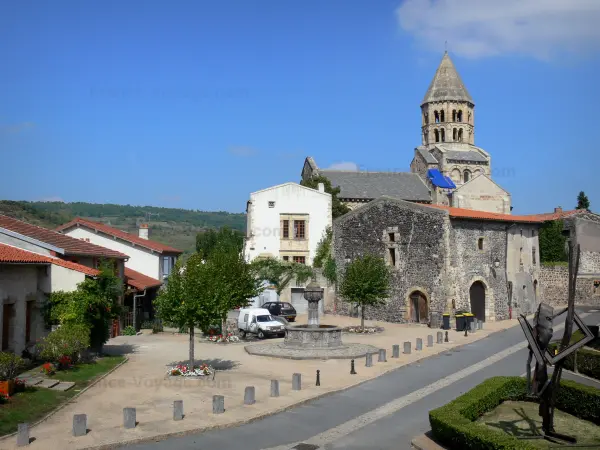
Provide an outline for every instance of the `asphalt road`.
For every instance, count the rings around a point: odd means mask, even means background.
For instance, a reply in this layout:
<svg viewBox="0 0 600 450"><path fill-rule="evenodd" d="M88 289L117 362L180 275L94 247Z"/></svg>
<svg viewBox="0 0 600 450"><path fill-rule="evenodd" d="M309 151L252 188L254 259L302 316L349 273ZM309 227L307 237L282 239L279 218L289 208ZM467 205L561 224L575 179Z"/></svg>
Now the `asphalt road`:
<svg viewBox="0 0 600 450"><path fill-rule="evenodd" d="M428 411L443 405L490 377L497 376L519 376L525 374L527 355L522 329L518 326L473 343L398 369L354 388L322 398L279 414L242 426L127 447L138 450L175 450L209 448L231 450L344 449L352 450L367 449L409 449L412 438L429 430ZM600 312L586 308L578 311L588 313L584 320L588 324L600 324ZM592 382L575 374L565 373L565 377L600 388L600 384ZM563 335L555 324L555 339ZM460 340L460 334L456 333L452 339Z"/></svg>

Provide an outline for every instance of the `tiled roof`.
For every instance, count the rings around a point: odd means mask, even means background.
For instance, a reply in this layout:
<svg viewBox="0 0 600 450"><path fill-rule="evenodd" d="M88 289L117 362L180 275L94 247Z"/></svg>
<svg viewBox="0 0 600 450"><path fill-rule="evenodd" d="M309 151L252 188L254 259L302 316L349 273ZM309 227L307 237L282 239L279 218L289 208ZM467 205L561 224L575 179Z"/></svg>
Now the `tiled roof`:
<svg viewBox="0 0 600 450"><path fill-rule="evenodd" d="M9 230L37 240L60 248L64 250L66 255L81 255L123 259L129 257L125 254L96 245L64 235L55 231L21 221L4 215L0 215L0 228L4 228Z"/></svg>
<svg viewBox="0 0 600 450"><path fill-rule="evenodd" d="M423 158L427 164L438 164L438 162L436 158L427 150L428 149L422 146L421 146L416 149L420 154Z"/></svg>
<svg viewBox="0 0 600 450"><path fill-rule="evenodd" d="M447 150L445 154L446 159L459 161L463 162L465 161L484 162L488 161L486 157L476 151L467 151Z"/></svg>
<svg viewBox="0 0 600 450"><path fill-rule="evenodd" d="M143 290L148 288L161 286L163 283L158 280L140 273L126 267L124 272L127 284L139 290Z"/></svg>
<svg viewBox="0 0 600 450"><path fill-rule="evenodd" d="M430 193L428 188L418 174L407 172L372 172L350 171L319 170L319 173L329 179L333 187L340 187L340 193L337 197L347 199L375 199L383 196L387 196L409 201L420 201L427 202L431 201Z"/></svg>
<svg viewBox="0 0 600 450"><path fill-rule="evenodd" d="M553 220L551 219L542 219L540 215L517 215L493 213L484 211L480 211L462 208L458 208L441 205L432 205L434 204L425 206L446 210L452 218L460 218L478 220L500 221L509 222L539 223L545 220Z"/></svg>
<svg viewBox="0 0 600 450"><path fill-rule="evenodd" d="M182 254L182 251L155 241L144 239L132 234L115 228L105 224L77 217L71 221L58 227L56 231L62 231L78 225L87 227L118 238L137 245L162 253L171 253Z"/></svg>
<svg viewBox="0 0 600 450"><path fill-rule="evenodd" d="M564 211L548 213L538 214L526 216L527 217L535 217L541 221L550 221L557 220L572 216L580 213L587 212L584 210L568 210Z"/></svg>
<svg viewBox="0 0 600 450"><path fill-rule="evenodd" d="M98 275L99 271L79 264L53 257L39 254L4 244L0 244L0 263L11 263L34 264L53 264L86 274L92 276Z"/></svg>

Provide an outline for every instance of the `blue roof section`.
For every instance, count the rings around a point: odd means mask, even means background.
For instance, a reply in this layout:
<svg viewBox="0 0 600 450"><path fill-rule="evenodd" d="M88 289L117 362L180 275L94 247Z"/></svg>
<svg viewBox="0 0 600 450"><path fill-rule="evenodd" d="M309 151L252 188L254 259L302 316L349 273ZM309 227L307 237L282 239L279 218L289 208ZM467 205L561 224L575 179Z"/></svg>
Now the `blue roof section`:
<svg viewBox="0 0 600 450"><path fill-rule="evenodd" d="M427 173L428 178L434 186L439 187L445 189L455 189L456 185L454 183L449 177L445 176L437 169L429 169Z"/></svg>

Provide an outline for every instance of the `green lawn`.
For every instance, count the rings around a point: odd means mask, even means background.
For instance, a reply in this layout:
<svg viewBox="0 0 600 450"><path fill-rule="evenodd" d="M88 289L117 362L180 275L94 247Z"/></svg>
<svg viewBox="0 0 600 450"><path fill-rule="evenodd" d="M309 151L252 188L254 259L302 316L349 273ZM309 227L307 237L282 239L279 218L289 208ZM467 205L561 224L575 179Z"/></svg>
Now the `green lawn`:
<svg viewBox="0 0 600 450"><path fill-rule="evenodd" d="M16 432L18 423L26 422L30 424L40 419L50 412L64 401L72 397L88 385L95 379L104 374L126 359L122 356L105 356L92 363L79 365L71 370L58 373L51 378L58 380L75 382L75 386L65 392L56 391L43 388L29 388L24 392L15 394L7 404L0 405L0 436Z"/></svg>

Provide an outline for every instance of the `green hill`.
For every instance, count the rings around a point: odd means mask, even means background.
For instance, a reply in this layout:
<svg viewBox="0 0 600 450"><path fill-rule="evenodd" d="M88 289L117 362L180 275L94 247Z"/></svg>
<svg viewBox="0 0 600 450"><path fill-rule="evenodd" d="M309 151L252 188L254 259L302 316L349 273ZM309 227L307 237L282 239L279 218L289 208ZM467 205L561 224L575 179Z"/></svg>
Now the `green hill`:
<svg viewBox="0 0 600 450"><path fill-rule="evenodd" d="M105 204L97 204L81 202L72 203L52 202L33 202L0 200L0 213L34 224L50 228L54 228L73 219L77 216L108 224L121 230L136 234L140 223L149 223L150 238L190 253L195 250L195 240L197 233L207 229L227 226L233 229L244 231L246 224L246 214L219 212L212 212L148 206L140 206Z"/></svg>

